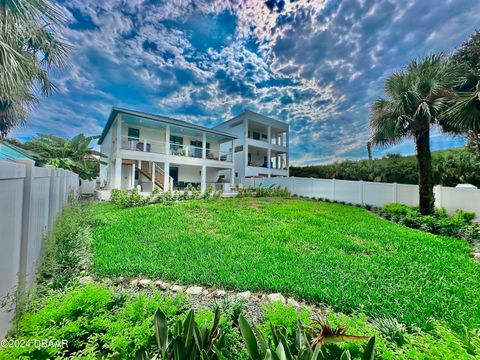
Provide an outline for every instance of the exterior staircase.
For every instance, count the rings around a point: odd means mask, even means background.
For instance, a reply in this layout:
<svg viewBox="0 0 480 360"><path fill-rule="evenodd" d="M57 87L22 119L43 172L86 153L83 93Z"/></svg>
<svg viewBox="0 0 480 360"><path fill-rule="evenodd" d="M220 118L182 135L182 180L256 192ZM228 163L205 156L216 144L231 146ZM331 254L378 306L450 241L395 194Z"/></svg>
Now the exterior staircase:
<svg viewBox="0 0 480 360"><path fill-rule="evenodd" d="M155 162L147 161L138 161L136 165L140 173L148 179L152 181L153 178L156 186L163 190L165 189L164 178L165 173ZM174 178L170 177L170 186Z"/></svg>

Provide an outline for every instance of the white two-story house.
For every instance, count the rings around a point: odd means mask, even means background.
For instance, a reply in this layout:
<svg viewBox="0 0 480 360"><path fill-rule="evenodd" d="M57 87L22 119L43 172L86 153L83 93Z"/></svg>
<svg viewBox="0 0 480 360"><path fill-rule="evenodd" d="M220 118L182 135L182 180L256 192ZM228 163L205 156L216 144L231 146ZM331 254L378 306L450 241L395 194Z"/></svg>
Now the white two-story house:
<svg viewBox="0 0 480 360"><path fill-rule="evenodd" d="M214 128L209 128L170 118L121 108L113 108L99 140L100 150L107 157L100 169L100 181L104 189L131 189L140 187L143 192L150 192L156 187L162 190L181 189L190 184L198 186L204 191L209 184L227 191L234 183L243 177L260 176L288 176L288 125L249 111ZM237 125L238 121L242 122L240 131Z"/></svg>
<svg viewBox="0 0 480 360"><path fill-rule="evenodd" d="M246 110L241 114L214 127L214 129L231 134L235 136L234 143L235 176L237 180L242 178L255 177L288 177L289 173L289 128L288 124L254 112Z"/></svg>

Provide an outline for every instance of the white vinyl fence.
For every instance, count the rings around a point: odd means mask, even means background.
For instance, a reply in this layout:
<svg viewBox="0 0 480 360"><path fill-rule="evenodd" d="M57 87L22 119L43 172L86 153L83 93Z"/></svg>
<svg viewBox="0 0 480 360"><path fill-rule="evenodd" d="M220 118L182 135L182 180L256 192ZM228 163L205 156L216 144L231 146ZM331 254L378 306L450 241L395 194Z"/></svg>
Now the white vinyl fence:
<svg viewBox="0 0 480 360"><path fill-rule="evenodd" d="M364 204L376 206L383 206L389 203L399 203L407 205L418 205L419 198L418 185L409 185L405 184L339 180L331 179L301 178L294 177L284 178L245 178L240 181L245 187L267 186L271 184L287 188L292 194L312 198L322 198L356 204ZM475 212L480 221L480 189L458 188L434 186L435 206L444 208L451 214L459 209Z"/></svg>
<svg viewBox="0 0 480 360"><path fill-rule="evenodd" d="M63 205L67 203L69 196L78 197L79 182L78 175L72 172L51 167L35 167L32 160L18 160L17 163L4 161L0 161L0 303L0 340L4 337L10 326L9 322L13 316L16 304L14 296L27 290L33 282L38 261L41 256L43 240L45 235L52 227Z"/></svg>

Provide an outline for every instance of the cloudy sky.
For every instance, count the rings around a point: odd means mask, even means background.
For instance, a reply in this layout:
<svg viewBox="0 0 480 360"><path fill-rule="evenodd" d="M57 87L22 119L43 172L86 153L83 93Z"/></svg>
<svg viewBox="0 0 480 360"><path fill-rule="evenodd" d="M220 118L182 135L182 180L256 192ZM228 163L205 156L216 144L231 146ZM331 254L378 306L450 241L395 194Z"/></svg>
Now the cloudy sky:
<svg viewBox="0 0 480 360"><path fill-rule="evenodd" d="M24 140L37 132L50 133L69 137L78 133L99 134L112 107L117 106L169 116L207 126L211 126L238 114L245 108L288 122L291 128L291 157L297 165L331 162L337 159L366 157L365 144L369 137L368 106L374 99L382 95L382 81L393 71L400 68L413 58L424 56L432 52L451 52L480 25L480 2L476 0L279 0L178 0L172 1L134 0L69 0L58 3L63 7L69 23L62 33L75 48L71 55L71 67L53 75L59 90L30 115L30 126L14 133ZM461 145L464 140L448 138L436 132L432 138L432 148L437 149ZM388 149L377 149L374 153L413 153L413 144L408 141Z"/></svg>

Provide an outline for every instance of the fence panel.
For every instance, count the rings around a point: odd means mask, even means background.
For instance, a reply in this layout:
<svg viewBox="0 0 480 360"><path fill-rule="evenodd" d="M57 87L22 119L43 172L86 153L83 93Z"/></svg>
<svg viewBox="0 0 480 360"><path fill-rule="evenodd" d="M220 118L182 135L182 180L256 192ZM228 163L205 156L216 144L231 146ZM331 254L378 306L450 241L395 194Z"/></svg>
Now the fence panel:
<svg viewBox="0 0 480 360"><path fill-rule="evenodd" d="M3 337L8 328L8 325L13 316L13 309L15 305L12 300L16 289L17 281L17 275L20 265L20 250L22 231L23 190L26 170L23 164L0 162L0 240L1 249L0 254L0 297L7 306L4 308L0 309L0 338L4 338Z"/></svg>
<svg viewBox="0 0 480 360"><path fill-rule="evenodd" d="M70 196L78 196L78 191L79 184L78 175L68 171L49 167L43 168L35 167L33 161L21 159L17 163L0 161L0 292L0 299L8 305L0 310L0 339L4 337L10 326L10 321L13 317L16 304L14 295L26 291L33 282L38 262L41 258L44 236L51 229L62 207L68 200Z"/></svg>
<svg viewBox="0 0 480 360"><path fill-rule="evenodd" d="M411 206L418 205L419 197L417 185L390 183L383 183L359 181L351 181L330 179L302 178L290 177L292 178L249 178L241 179L241 182L247 187L266 186L270 184L274 184L278 186L285 187L294 195L315 198L322 198L356 204L366 204L376 206L383 206L389 203L395 202ZM435 206L444 208L451 214L460 209L467 211L472 211L476 213L478 222L480 219L480 189L458 188L435 186Z"/></svg>

